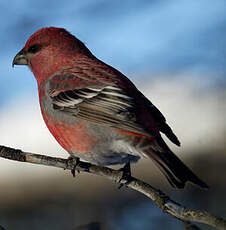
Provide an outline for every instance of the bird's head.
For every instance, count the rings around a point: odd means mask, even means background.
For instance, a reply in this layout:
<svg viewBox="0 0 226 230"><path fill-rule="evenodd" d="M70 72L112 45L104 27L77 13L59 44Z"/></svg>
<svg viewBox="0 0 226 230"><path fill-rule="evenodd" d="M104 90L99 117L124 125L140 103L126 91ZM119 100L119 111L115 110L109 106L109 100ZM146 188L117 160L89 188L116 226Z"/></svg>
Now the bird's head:
<svg viewBox="0 0 226 230"><path fill-rule="evenodd" d="M63 28L49 27L47 28L43 28L34 33L27 41L23 49L14 57L12 65L25 65L29 66L38 81L45 79L55 72L61 67L71 66L75 59L79 59L83 55L87 56L92 55L82 42Z"/></svg>

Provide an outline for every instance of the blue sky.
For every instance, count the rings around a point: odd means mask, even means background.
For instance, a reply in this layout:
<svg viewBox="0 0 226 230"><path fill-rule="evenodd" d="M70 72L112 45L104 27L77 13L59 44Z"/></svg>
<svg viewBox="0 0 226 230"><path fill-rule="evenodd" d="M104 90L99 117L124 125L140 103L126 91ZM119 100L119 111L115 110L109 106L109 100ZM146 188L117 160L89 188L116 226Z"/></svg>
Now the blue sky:
<svg viewBox="0 0 226 230"><path fill-rule="evenodd" d="M36 83L30 71L24 67L11 68L12 58L23 46L30 35L41 27L52 26L64 27L84 42L98 58L117 68L135 81L140 76L151 78L160 75L171 76L175 75L200 77L205 81L210 81L213 85L225 83L225 53L226 41L225 37L226 13L226 2L222 0L215 1L207 0L171 0L165 1L147 0L139 1L132 0L118 1L91 0L81 1L37 1L22 0L12 2L11 6L5 1L1 1L0 6L1 17L0 24L1 29L0 44L1 53L0 103L5 103L16 96L23 94L33 95L36 90Z"/></svg>

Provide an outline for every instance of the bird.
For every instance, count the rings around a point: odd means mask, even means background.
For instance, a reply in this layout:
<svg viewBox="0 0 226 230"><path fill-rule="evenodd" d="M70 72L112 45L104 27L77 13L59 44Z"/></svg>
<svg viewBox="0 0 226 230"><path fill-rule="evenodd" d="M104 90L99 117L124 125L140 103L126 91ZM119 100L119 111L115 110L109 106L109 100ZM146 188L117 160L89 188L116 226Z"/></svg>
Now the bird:
<svg viewBox="0 0 226 230"><path fill-rule="evenodd" d="M14 57L12 65L26 65L33 73L37 82L41 112L46 125L51 133L59 144L73 157L95 164L102 166L117 165L125 165L124 170L130 168L130 163L135 163L141 158L147 158L152 160L164 175L173 188L183 189L187 181L190 182L202 188L208 188L208 185L197 176L173 153L164 140L162 136L163 134L175 145L180 146L179 140L167 123L165 118L158 108L140 92L132 82L122 73L116 69L95 57L82 41L63 28L53 27L46 27L40 29L30 36L22 50Z"/></svg>

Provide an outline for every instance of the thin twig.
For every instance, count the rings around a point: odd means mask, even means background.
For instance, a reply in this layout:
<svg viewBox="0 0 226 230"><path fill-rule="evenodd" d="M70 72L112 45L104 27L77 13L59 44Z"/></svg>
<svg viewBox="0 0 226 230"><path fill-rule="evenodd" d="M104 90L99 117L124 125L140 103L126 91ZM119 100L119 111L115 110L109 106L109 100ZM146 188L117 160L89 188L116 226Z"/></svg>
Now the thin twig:
<svg viewBox="0 0 226 230"><path fill-rule="evenodd" d="M201 229L189 222L195 222L204 223L213 227L220 230L226 230L226 220L220 218L205 211L195 210L189 209L172 200L161 191L142 181L132 177L130 181L127 185L128 187L141 193L145 195L151 199L162 211L169 214L173 217L178 219L184 222L184 227L187 229ZM59 158L25 152L4 146L0 146L0 157L23 162L28 162L30 163L56 167L71 170L74 168L74 161L66 159ZM123 171L111 169L107 167L98 166L85 162L79 161L78 165L76 166L76 170L87 172L98 175L103 176L111 180L115 181L119 183L124 183L127 181L121 181Z"/></svg>

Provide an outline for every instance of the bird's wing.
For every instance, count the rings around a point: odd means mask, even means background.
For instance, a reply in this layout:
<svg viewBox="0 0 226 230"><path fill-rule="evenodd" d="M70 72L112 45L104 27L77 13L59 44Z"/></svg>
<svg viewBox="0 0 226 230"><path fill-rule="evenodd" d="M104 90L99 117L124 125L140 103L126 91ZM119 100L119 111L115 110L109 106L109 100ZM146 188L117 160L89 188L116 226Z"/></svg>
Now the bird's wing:
<svg viewBox="0 0 226 230"><path fill-rule="evenodd" d="M159 110L140 92L128 78L112 67L96 59L91 61L83 60L76 64L78 67L64 71L52 77L50 83L51 95L50 95L56 108L59 107L63 111L69 111L73 114L72 104L75 102L78 104L74 104L74 112L78 107L80 112L77 116L83 116L83 118L125 130L150 136L155 136L162 132L176 145L180 145L180 143L176 136L166 122L165 118Z"/></svg>
<svg viewBox="0 0 226 230"><path fill-rule="evenodd" d="M169 125L166 122L166 120L162 113L158 110L158 108L151 103L148 99L139 92L140 95L139 95L137 100L142 100L142 102L145 106L146 110L147 108L147 113L153 118L160 132L164 133L169 139L170 140L175 144L179 146L180 146L180 143L177 137L173 132ZM148 127L148 124L147 125Z"/></svg>
<svg viewBox="0 0 226 230"><path fill-rule="evenodd" d="M127 95L123 89L111 84L98 81L95 82L83 80L81 85L81 78L77 75L73 74L69 75L65 74L62 76L60 73L51 78L49 86L49 94L52 100L53 108L61 112L68 113L79 118L85 119L85 120L103 125L106 125L115 128L148 136L152 136L151 131L145 129L136 117L136 103L133 97Z"/></svg>

